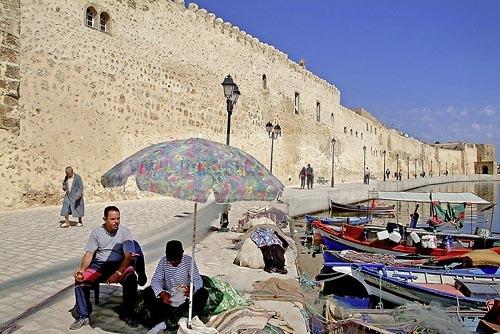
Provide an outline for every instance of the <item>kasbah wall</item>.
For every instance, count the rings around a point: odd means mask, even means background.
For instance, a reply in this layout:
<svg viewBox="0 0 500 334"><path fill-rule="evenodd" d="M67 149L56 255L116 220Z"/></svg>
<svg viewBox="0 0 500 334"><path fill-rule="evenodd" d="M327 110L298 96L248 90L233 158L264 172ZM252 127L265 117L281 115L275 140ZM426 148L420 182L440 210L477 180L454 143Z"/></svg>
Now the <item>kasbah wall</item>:
<svg viewBox="0 0 500 334"><path fill-rule="evenodd" d="M363 166L363 146L366 146L366 163L375 178L382 178L384 149L387 167L395 172L397 154L401 170L406 174L406 159L410 156L410 171L412 176L416 159L418 174L422 169L438 174L438 167L444 172L446 161L451 174L474 173L474 164L477 160L477 145L467 144L463 150L437 148L409 138L387 128L363 110L353 111L341 105L338 89L291 60L282 52L268 45L193 4L186 7L182 0L93 0L1 0L0 109L0 211L62 202L61 184L65 166L70 165L84 178L86 201L132 198L146 195L137 192L133 184L117 190L103 189L99 182L101 175L121 160L148 145L168 140L200 136L225 143L227 114L221 83L226 74L232 75L242 94L232 115L231 144L248 152L268 166L271 142L265 130L266 122L280 123L284 135L275 142L273 171L286 184L297 184L299 168L311 162L316 175L328 179L331 174L332 136L336 137L335 154L335 182L361 181ZM88 6L110 15L107 33L85 26L85 11ZM299 114L295 114L294 100L296 92L300 94ZM316 117L316 104L320 102L320 121ZM263 74L267 79L267 87L263 87Z"/></svg>

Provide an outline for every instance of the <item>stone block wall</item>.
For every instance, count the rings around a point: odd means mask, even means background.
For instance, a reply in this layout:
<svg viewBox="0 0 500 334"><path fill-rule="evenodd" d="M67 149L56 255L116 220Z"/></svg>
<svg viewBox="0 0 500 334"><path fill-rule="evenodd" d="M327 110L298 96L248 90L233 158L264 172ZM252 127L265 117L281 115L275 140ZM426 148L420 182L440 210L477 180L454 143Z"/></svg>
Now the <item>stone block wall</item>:
<svg viewBox="0 0 500 334"><path fill-rule="evenodd" d="M19 95L20 73L19 59L20 41L19 35L20 25L20 1L16 0L4 1L0 3L0 131L6 131L15 135L19 134L19 122L18 103Z"/></svg>
<svg viewBox="0 0 500 334"><path fill-rule="evenodd" d="M16 55L17 69L9 80L20 84L17 106L9 109L10 115L18 115L18 130L0 131L0 185L4 190L0 203L0 210L36 205L60 203L63 196L60 186L65 166L72 165L84 179L86 199L93 201L143 196L132 185L116 190L106 190L99 184L100 176L124 158L146 146L167 140L200 136L225 143L227 115L221 82L230 73L242 92L231 118L231 144L248 152L268 166L271 142L265 130L266 122L280 123L284 135L274 142L273 172L286 184L297 184L300 167L311 162L317 176L330 177L332 156L331 138L336 137L335 160L336 179L340 182L362 181L363 160L376 178L381 178L383 169L383 151L386 150L386 166L395 171L397 154L404 175L406 157L417 160L417 170L427 169L445 161L456 164L457 173L461 172L463 156L460 151L436 148L403 136L385 127L377 120L341 106L339 89L288 58L286 54L193 4L185 8L183 1L131 0L48 0L42 1L20 0L17 7L9 0L0 0L1 7L17 8L3 29L13 30L18 22L17 51L3 56L0 80L6 75L12 54ZM85 25L85 12L91 5L97 14L106 13L111 17L105 32ZM12 91L4 82L2 97ZM299 96L298 111L295 107L296 92Z"/></svg>

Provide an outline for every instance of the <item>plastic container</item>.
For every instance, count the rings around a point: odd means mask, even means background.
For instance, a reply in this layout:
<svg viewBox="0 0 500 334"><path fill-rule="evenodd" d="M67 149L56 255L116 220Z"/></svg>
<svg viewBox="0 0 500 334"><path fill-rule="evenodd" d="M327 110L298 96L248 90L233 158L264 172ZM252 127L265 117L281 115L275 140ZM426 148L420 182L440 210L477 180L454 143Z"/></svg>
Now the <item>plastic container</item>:
<svg viewBox="0 0 500 334"><path fill-rule="evenodd" d="M410 237L413 242L413 243L417 244L421 241L419 236L418 235L415 231L413 231L410 233Z"/></svg>
<svg viewBox="0 0 500 334"><path fill-rule="evenodd" d="M377 239L380 240L385 240L389 238L389 232L386 230L381 231L377 232Z"/></svg>
<svg viewBox="0 0 500 334"><path fill-rule="evenodd" d="M402 238L400 233L396 231L394 231L389 234L389 239L395 243L399 243L401 241L401 237Z"/></svg>

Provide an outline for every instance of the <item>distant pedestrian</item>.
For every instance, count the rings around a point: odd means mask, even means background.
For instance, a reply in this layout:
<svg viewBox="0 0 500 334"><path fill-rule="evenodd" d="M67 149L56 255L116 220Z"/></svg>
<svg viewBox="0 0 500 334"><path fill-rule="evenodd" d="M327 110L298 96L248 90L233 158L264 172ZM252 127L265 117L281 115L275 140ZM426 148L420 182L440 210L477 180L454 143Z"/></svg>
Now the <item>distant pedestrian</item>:
<svg viewBox="0 0 500 334"><path fill-rule="evenodd" d="M364 184L369 184L370 174L369 168L367 166L364 173Z"/></svg>
<svg viewBox="0 0 500 334"><path fill-rule="evenodd" d="M402 180L402 173L401 168L398 173L399 182L400 181Z"/></svg>
<svg viewBox="0 0 500 334"><path fill-rule="evenodd" d="M310 164L307 164L306 172L306 176L307 188L309 189L313 189L314 173L313 169Z"/></svg>
<svg viewBox="0 0 500 334"><path fill-rule="evenodd" d="M75 174L72 167L66 167L65 172L66 174L62 184L62 188L65 192L65 195L60 215L65 217L65 221L59 225L60 227L65 228L70 226L69 221L69 215L79 219L78 220L77 227L82 227L83 223L82 219L84 215L83 183L81 177L77 174Z"/></svg>
<svg viewBox="0 0 500 334"><path fill-rule="evenodd" d="M385 174L386 172L386 179L389 179L390 175L390 173L391 173L389 169L386 169Z"/></svg>
<svg viewBox="0 0 500 334"><path fill-rule="evenodd" d="M303 166L299 174L299 178L301 183L301 189L305 189L306 177L306 168L304 167Z"/></svg>
<svg viewBox="0 0 500 334"><path fill-rule="evenodd" d="M447 169L444 174L446 175L444 176L448 176L449 173Z"/></svg>

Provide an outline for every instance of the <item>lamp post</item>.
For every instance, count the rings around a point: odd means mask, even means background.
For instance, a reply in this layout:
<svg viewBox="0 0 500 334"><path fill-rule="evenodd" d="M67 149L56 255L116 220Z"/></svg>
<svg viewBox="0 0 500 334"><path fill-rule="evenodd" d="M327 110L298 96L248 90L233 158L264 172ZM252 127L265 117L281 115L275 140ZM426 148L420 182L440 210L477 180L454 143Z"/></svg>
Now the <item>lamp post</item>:
<svg viewBox="0 0 500 334"><path fill-rule="evenodd" d="M266 130L269 136L269 137L272 141L271 149L270 164L270 171L272 175L273 159L273 154L274 140L281 136L281 127L277 123L273 128L273 124L269 121L266 125Z"/></svg>
<svg viewBox="0 0 500 334"><path fill-rule="evenodd" d="M397 160L397 164L396 173L397 173L396 176L397 174L396 181L400 180L399 179L399 152L396 156Z"/></svg>
<svg viewBox="0 0 500 334"><path fill-rule="evenodd" d="M410 169L409 171L410 165L409 167L410 163L410 158L408 155L407 160L407 179L411 178L410 177Z"/></svg>
<svg viewBox="0 0 500 334"><path fill-rule="evenodd" d="M417 160L415 157L414 162L415 162L414 169L415 169L414 173L414 177L417 178Z"/></svg>
<svg viewBox="0 0 500 334"><path fill-rule="evenodd" d="M445 175L448 176L448 164L446 161L445 166L446 169L445 170Z"/></svg>
<svg viewBox="0 0 500 334"><path fill-rule="evenodd" d="M452 161L451 166L451 175L453 175L453 171L454 167L453 169L454 165Z"/></svg>
<svg viewBox="0 0 500 334"><path fill-rule="evenodd" d="M363 146L363 175L364 183L366 183L366 171L365 173L366 167L366 146Z"/></svg>
<svg viewBox="0 0 500 334"><path fill-rule="evenodd" d="M383 159L384 157L383 164L383 180L386 181L386 150L384 150L383 153Z"/></svg>
<svg viewBox="0 0 500 334"><path fill-rule="evenodd" d="M334 138L333 137L331 141L332 147L332 158L331 175L331 186L333 189L334 185L334 159L335 149L336 139Z"/></svg>
<svg viewBox="0 0 500 334"><path fill-rule="evenodd" d="M430 164L430 175L431 173L430 177L432 174L432 172L433 168L432 170L433 162L431 159Z"/></svg>
<svg viewBox="0 0 500 334"><path fill-rule="evenodd" d="M231 76L227 75L224 79L222 83L224 94L226 98L227 111L228 115L227 124L226 141L226 145L230 145L230 139L231 117L235 103L236 104L240 94L238 87L234 82ZM228 231L229 217L228 218L229 209L229 205L226 204L222 206L221 211L220 223L221 227L218 231Z"/></svg>
<svg viewBox="0 0 500 334"><path fill-rule="evenodd" d="M442 162L438 161L438 173L439 175L437 176L441 176L441 163Z"/></svg>
<svg viewBox="0 0 500 334"><path fill-rule="evenodd" d="M233 110L234 105L236 104L240 94L238 87L234 82L231 76L227 75L222 83L224 92L226 99L228 117L227 124L227 129L226 144L229 145L230 143L230 137L231 117Z"/></svg>

